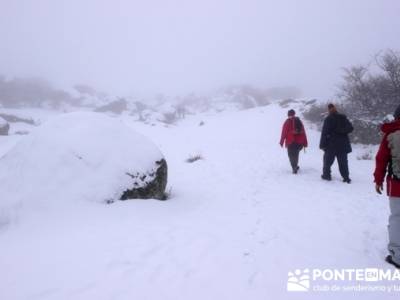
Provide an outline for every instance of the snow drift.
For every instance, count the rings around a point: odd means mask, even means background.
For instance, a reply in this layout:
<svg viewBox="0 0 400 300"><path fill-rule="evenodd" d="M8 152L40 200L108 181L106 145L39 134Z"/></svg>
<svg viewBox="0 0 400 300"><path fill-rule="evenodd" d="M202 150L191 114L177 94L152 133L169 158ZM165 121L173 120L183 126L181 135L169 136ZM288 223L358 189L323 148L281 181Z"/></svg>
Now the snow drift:
<svg viewBox="0 0 400 300"><path fill-rule="evenodd" d="M30 135L24 138L10 151L0 159L0 183L8 187L0 189L8 195L2 195L0 204L4 210L4 205L11 205L33 203L33 205L40 203L45 204L86 200L93 201L111 201L122 198L123 193L134 188L143 188L154 180L157 175L160 165L165 162L159 149L151 142L118 120L98 113L80 112L65 114L50 120L42 126L38 128ZM159 187L165 189L166 179L166 173L163 184Z"/></svg>

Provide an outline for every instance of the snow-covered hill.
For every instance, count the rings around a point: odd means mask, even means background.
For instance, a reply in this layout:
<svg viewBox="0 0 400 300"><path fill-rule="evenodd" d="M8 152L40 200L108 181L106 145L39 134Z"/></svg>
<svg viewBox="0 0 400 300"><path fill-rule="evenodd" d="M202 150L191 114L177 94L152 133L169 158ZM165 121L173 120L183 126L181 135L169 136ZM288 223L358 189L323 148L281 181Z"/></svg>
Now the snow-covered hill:
<svg viewBox="0 0 400 300"><path fill-rule="evenodd" d="M299 175L291 174L286 152L278 144L282 124L287 111L276 104L242 111L195 115L182 120L176 127L148 126L127 116L120 117L126 124L153 140L162 151L168 161L171 195L168 201L138 200L119 202L108 205L91 202L78 202L71 206L44 206L19 210L17 219L9 224L3 224L0 234L0 299L168 299L172 300L189 299L334 299L381 299L398 298L398 294L351 292L343 294L317 293L310 292L291 294L285 290L289 271L308 268L389 268L383 261L386 251L387 199L374 193L372 179L373 161L356 159L364 150L357 147L349 159L353 184L342 184L335 166L333 182L320 181L322 154L318 149L318 131L308 130L310 146L301 156L301 170ZM14 136L0 138L1 154L6 152L14 141ZM185 161L190 155L201 155L202 159L189 164ZM0 183L0 196L8 187Z"/></svg>

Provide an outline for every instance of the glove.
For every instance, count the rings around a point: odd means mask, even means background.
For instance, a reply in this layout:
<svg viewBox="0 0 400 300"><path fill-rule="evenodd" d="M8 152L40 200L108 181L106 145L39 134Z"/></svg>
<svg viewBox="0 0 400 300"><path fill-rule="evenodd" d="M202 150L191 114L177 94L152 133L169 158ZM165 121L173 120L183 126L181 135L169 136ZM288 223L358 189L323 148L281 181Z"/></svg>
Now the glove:
<svg viewBox="0 0 400 300"><path fill-rule="evenodd" d="M381 184L376 184L375 189L378 194L382 194L383 189L383 185Z"/></svg>

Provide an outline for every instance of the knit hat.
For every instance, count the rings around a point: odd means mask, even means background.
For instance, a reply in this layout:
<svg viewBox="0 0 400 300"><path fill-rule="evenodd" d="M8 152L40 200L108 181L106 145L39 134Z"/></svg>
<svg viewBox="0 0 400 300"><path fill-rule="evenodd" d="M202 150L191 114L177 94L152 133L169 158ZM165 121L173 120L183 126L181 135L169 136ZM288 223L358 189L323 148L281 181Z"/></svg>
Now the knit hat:
<svg viewBox="0 0 400 300"><path fill-rule="evenodd" d="M329 103L328 105L328 109L336 108L335 107L335 105L333 103Z"/></svg>
<svg viewBox="0 0 400 300"><path fill-rule="evenodd" d="M395 111L393 115L395 119L400 119L400 104Z"/></svg>
<svg viewBox="0 0 400 300"><path fill-rule="evenodd" d="M288 112L288 116L294 116L295 115L295 111L292 109L291 108ZM399 113L400 115L400 112Z"/></svg>

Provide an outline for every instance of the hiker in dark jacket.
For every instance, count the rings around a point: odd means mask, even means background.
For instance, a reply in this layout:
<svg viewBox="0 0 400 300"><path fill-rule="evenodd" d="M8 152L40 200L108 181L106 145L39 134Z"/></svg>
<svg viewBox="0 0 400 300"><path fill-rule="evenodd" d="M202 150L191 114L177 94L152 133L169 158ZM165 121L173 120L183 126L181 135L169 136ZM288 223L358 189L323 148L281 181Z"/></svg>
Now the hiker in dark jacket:
<svg viewBox="0 0 400 300"><path fill-rule="evenodd" d="M295 111L292 109L288 111L288 117L283 125L280 144L282 148L285 142L287 149L289 158L292 168L293 174L297 174L299 168L298 164L299 158L299 153L303 148L308 146L307 138L304 127L300 119L295 116Z"/></svg>
<svg viewBox="0 0 400 300"><path fill-rule="evenodd" d="M353 126L344 114L339 114L334 104L329 104L328 107L329 115L325 118L322 130L320 144L320 149L324 150L323 167L323 173L321 177L322 179L330 181L331 179L331 167L334 162L335 158L337 159L340 173L343 178L343 182L348 183L352 182L349 176L348 159L348 155L352 150L348 134L353 131Z"/></svg>
<svg viewBox="0 0 400 300"><path fill-rule="evenodd" d="M395 120L394 122L382 125L381 129L384 134L379 150L376 156L376 166L374 175L377 193L381 194L383 189L383 185L386 176L386 192L389 197L390 213L388 230L389 238L388 250L390 254L386 258L387 262L399 268L400 268L400 107L399 105L394 114Z"/></svg>

